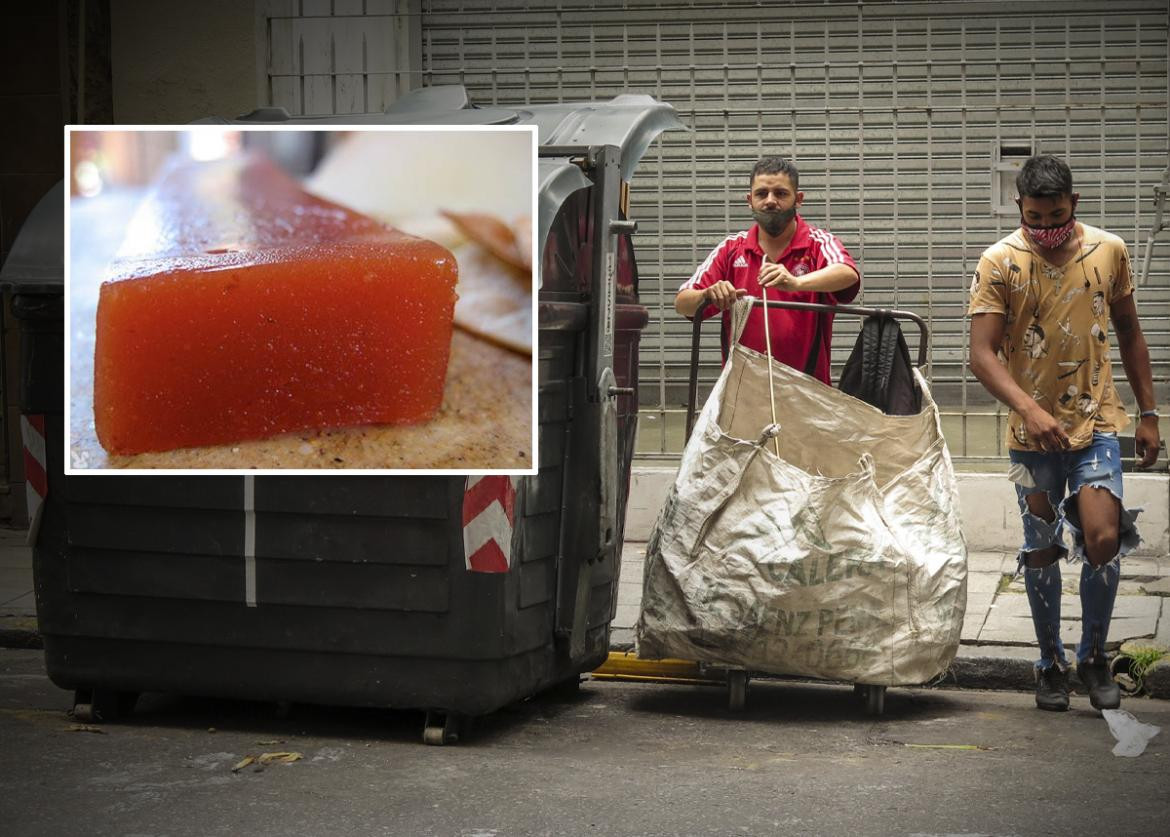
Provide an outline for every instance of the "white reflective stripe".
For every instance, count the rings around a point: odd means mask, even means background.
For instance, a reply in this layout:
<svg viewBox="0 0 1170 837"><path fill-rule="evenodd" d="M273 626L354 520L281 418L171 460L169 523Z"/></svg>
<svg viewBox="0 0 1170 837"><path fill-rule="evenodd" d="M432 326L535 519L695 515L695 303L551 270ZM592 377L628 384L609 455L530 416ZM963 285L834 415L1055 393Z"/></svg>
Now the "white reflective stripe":
<svg viewBox="0 0 1170 837"><path fill-rule="evenodd" d="M245 602L248 607L256 607L256 575L255 552L255 521L254 498L254 475L244 475L244 507L245 519L244 542L245 574Z"/></svg>
<svg viewBox="0 0 1170 837"><path fill-rule="evenodd" d="M505 556L510 567L511 561L511 548L512 526L500 502L493 502L464 527L465 559L470 570L470 557L490 540L495 540Z"/></svg>
<svg viewBox="0 0 1170 837"><path fill-rule="evenodd" d="M29 527L25 541L27 546L35 546L44 507L43 499L32 486L31 483L26 483L26 505L29 521Z"/></svg>
<svg viewBox="0 0 1170 837"><path fill-rule="evenodd" d="M38 429L31 424L26 415L21 415L21 427L24 447L42 467L46 467L46 447L45 440Z"/></svg>
<svg viewBox="0 0 1170 837"><path fill-rule="evenodd" d="M723 241L712 250L704 261L699 266L689 280L683 283L679 290L684 290L694 288L703 275L710 267L717 255L730 245L733 242L737 240L746 239L747 235L747 231L742 231L735 234L727 236Z"/></svg>

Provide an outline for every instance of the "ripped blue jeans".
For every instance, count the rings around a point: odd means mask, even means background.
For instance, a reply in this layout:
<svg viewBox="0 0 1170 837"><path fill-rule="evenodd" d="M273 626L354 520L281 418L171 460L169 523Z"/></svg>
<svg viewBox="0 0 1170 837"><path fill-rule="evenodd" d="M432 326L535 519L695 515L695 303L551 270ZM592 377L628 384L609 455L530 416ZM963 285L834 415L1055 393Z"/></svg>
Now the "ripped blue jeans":
<svg viewBox="0 0 1170 837"><path fill-rule="evenodd" d="M1121 557L1136 548L1141 541L1134 522L1141 509L1128 510L1124 507L1120 449L1116 434L1094 433L1092 442L1085 448L1063 452L1009 451L1012 468L1010 476L1016 488L1024 530L1024 542L1018 556L1019 568L1023 573L1034 626L1041 653L1036 667L1069 666L1060 637L1061 577L1059 556L1081 561L1080 595L1083 625L1076 655L1078 662L1103 654L1119 581ZM1087 559L1077 505L1077 494L1086 485L1107 489L1120 503L1118 554L1104 565L1095 568ZM1050 522L1030 511L1025 497L1044 491L1056 516ZM1024 566L1028 553L1056 546L1060 553L1057 560L1042 569ZM1066 526L1073 538L1072 555L1063 540Z"/></svg>

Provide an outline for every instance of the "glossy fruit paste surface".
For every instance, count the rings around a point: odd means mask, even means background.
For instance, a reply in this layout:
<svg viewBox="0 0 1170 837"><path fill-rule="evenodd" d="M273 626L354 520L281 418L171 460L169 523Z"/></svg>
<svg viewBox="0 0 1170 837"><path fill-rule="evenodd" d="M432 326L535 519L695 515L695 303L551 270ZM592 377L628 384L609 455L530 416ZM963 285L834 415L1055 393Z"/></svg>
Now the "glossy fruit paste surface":
<svg viewBox="0 0 1170 837"><path fill-rule="evenodd" d="M373 423L415 423L432 418L440 407L451 342L457 265L449 252L433 242L409 236L308 193L273 164L258 156L243 156L207 163L191 163L169 167L132 222L126 241L101 288L97 315L94 384L95 429L100 442L110 453L126 454L223 443L291 431Z"/></svg>

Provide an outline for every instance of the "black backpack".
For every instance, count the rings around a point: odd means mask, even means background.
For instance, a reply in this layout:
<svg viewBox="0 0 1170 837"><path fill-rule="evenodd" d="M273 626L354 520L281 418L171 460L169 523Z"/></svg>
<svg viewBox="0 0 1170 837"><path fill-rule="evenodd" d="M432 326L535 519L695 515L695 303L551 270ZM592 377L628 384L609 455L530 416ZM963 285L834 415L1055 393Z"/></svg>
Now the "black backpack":
<svg viewBox="0 0 1170 837"><path fill-rule="evenodd" d="M907 345L896 318L883 316L871 316L864 321L857 341L841 373L839 389L877 407L887 414L900 415L917 414L921 409L921 395L914 374Z"/></svg>

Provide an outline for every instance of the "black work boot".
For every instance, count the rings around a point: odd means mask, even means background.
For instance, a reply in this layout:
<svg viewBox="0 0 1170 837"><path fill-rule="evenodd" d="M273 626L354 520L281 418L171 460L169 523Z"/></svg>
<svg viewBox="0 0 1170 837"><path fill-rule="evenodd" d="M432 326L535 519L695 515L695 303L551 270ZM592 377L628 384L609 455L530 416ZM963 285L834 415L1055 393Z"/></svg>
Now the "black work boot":
<svg viewBox="0 0 1170 837"><path fill-rule="evenodd" d="M1066 671L1061 669L1059 665L1053 665L1047 668L1036 669L1037 686L1035 699L1037 707L1044 710L1053 711L1066 711L1069 707L1069 695L1068 676Z"/></svg>
<svg viewBox="0 0 1170 837"><path fill-rule="evenodd" d="M1106 659L1103 655L1097 655L1077 664L1077 673L1082 683L1087 690L1092 707L1098 710L1119 708L1120 702L1120 688L1113 678Z"/></svg>

